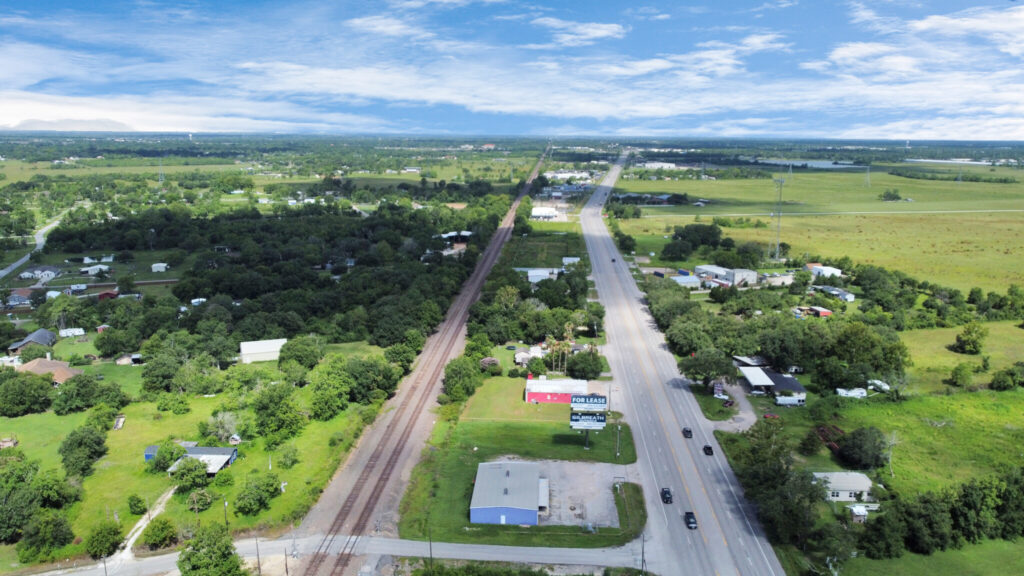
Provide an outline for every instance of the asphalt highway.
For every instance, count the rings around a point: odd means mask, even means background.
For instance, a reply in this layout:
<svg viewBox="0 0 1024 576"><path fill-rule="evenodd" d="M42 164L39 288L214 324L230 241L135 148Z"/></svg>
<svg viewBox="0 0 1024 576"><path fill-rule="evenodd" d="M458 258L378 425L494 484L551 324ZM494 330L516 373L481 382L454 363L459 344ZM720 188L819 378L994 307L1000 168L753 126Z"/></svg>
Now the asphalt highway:
<svg viewBox="0 0 1024 576"><path fill-rule="evenodd" d="M606 307L605 325L608 343L604 348L616 384L622 391L622 405L610 407L623 413L633 428L649 519L645 535L644 554L648 570L664 575L681 574L781 576L785 575L713 434L712 424L703 417L647 308L644 299L602 219L602 208L620 173L625 159L624 154L609 172L582 211L581 222L600 302ZM696 513L698 529L689 530L682 519L685 511ZM663 504L658 493L663 486L672 489L674 503ZM684 439L680 430L685 426L693 429L693 439ZM715 453L709 457L701 451L706 443Z"/></svg>

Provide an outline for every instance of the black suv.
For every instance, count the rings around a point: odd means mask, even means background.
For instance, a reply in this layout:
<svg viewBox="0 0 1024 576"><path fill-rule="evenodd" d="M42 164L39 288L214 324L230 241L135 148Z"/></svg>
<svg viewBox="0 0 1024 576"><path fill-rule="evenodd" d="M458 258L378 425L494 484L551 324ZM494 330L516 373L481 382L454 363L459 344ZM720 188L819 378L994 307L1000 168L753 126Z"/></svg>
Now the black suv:
<svg viewBox="0 0 1024 576"><path fill-rule="evenodd" d="M697 529L698 525L695 515L692 511L687 511L684 515L684 520L687 528L692 529Z"/></svg>
<svg viewBox="0 0 1024 576"><path fill-rule="evenodd" d="M711 445L705 445L703 446L703 450L704 454L709 455L709 456L714 454L713 449Z"/></svg>
<svg viewBox="0 0 1024 576"><path fill-rule="evenodd" d="M667 488L662 488L660 493L663 503L668 504L672 504L672 494L669 488L665 487Z"/></svg>
<svg viewBox="0 0 1024 576"><path fill-rule="evenodd" d="M688 427L684 427L682 430L682 435L683 433L684 438L692 438L693 436L692 430Z"/></svg>

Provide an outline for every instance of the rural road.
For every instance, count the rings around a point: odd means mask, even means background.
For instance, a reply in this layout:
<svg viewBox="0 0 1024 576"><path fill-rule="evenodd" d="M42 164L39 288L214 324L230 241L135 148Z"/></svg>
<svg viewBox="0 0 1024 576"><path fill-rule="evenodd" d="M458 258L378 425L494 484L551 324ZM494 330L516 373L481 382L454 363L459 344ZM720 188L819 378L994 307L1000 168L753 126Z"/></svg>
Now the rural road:
<svg viewBox="0 0 1024 576"><path fill-rule="evenodd" d="M375 537L360 537L355 546L355 555L376 560L380 556L403 557L427 557L484 561L522 562L527 559L533 563L555 565L596 565L612 567L634 567L639 557L639 548L633 545L617 548L594 549L552 548L532 548L490 545L457 544L417 541ZM262 572L266 576L284 575L286 554L290 573L296 573L301 560L315 553L325 534L311 534L293 539L287 536L274 540L255 540L251 538L235 541L237 552L250 563L256 564L258 546ZM73 574L85 576L136 576L165 574L176 570L177 552L135 559L124 555L108 558L105 569L102 562L68 566L44 574L50 575ZM330 556L338 553L346 540L344 536L335 540L335 547L329 551Z"/></svg>
<svg viewBox="0 0 1024 576"><path fill-rule="evenodd" d="M1024 209L980 209L974 210L967 209L963 210L899 210L877 211L845 211L823 212L784 212L784 217L807 216L830 216L853 215L915 215L932 214L936 215L951 214L977 214L1000 213L1022 213ZM775 216L773 212L748 212L746 213L707 213L708 216L731 217ZM665 211L652 214L644 214L640 218L654 218L683 215L689 215L678 211L670 212ZM662 208L659 206L641 206L649 208Z"/></svg>
<svg viewBox="0 0 1024 576"><path fill-rule="evenodd" d="M607 344L602 350L609 362L615 383L623 389L623 413L632 427L649 518L645 533L648 570L662 574L678 574L681 566L687 574L774 576L785 575L713 434L713 425L702 414L644 303L644 295L637 287L629 266L623 261L602 218L602 208L623 167L625 152L581 211L581 222L600 302L606 307ZM699 523L698 530L688 530L683 520L684 511L694 511ZM674 503L662 504L658 493L663 486L673 490ZM693 439L683 439L680 429L686 425L693 429ZM706 443L715 450L712 456L705 455L701 449Z"/></svg>
<svg viewBox="0 0 1024 576"><path fill-rule="evenodd" d="M27 254L8 266L0 270L0 279L4 278L16 269L24 264L29 260L31 253L42 249L45 244L45 236L50 230L59 225L61 221L59 217L58 218L36 231L34 235L35 244L35 248Z"/></svg>

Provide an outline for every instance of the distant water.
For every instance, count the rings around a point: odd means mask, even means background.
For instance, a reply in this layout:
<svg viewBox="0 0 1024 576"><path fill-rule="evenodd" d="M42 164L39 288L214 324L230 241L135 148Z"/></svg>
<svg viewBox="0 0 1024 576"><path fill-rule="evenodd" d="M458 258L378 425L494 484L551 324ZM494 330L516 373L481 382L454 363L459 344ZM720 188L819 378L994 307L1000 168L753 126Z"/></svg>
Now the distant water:
<svg viewBox="0 0 1024 576"><path fill-rule="evenodd" d="M834 163L833 161L825 160L781 159L759 159L756 160L762 164L769 164L787 167L791 165L795 167L800 167L806 165L807 168L818 169L844 169L865 168L864 166L846 162Z"/></svg>
<svg viewBox="0 0 1024 576"><path fill-rule="evenodd" d="M905 162L924 163L949 164L987 166L991 165L991 161L976 161L968 159L946 159L942 160L934 159L906 159Z"/></svg>

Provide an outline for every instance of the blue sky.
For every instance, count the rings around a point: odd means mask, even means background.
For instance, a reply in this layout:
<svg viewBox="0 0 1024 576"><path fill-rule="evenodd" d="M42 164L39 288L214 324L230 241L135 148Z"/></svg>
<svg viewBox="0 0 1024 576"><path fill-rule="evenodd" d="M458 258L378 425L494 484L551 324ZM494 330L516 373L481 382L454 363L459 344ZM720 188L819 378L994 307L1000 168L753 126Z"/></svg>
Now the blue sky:
<svg viewBox="0 0 1024 576"><path fill-rule="evenodd" d="M6 0L0 6L0 129L449 134L728 136L994 140L1024 140L1024 0L781 0L678 2L459 0L204 1L178 2L139 0L134 2Z"/></svg>

